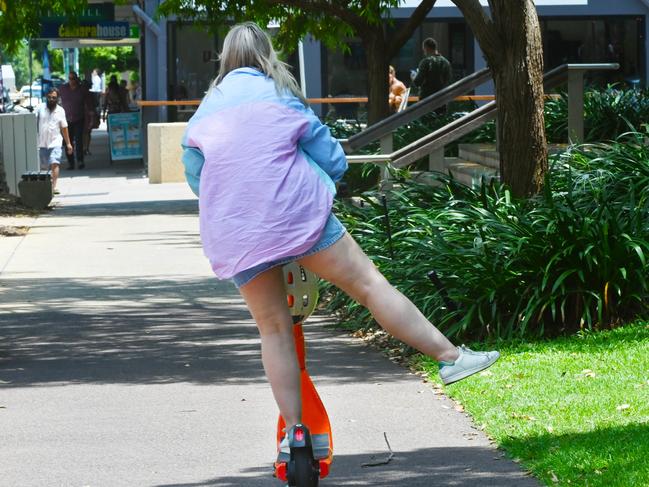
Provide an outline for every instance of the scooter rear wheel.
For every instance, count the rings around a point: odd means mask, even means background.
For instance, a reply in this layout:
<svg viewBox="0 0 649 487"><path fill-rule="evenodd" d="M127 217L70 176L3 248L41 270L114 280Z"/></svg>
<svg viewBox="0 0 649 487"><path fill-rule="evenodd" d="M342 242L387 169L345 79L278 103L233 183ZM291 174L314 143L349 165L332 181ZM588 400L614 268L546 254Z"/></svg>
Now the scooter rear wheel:
<svg viewBox="0 0 649 487"><path fill-rule="evenodd" d="M287 471L288 485L298 487L317 487L319 480L319 470L317 462L314 460L309 448L296 448L292 450L292 457L289 463Z"/></svg>

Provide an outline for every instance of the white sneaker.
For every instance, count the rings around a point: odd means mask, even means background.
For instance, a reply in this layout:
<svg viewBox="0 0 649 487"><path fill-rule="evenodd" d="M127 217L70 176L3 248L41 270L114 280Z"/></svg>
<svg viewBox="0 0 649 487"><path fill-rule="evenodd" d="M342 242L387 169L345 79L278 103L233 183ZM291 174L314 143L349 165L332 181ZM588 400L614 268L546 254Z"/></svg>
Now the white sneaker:
<svg viewBox="0 0 649 487"><path fill-rule="evenodd" d="M485 369L489 367L498 360L500 356L499 352L495 351L485 352L473 351L463 345L457 348L460 356L453 362L439 362L440 367L439 374L444 384L447 385L458 381Z"/></svg>
<svg viewBox="0 0 649 487"><path fill-rule="evenodd" d="M290 450L288 432L281 441L278 448L278 452L277 463L287 463L290 459Z"/></svg>

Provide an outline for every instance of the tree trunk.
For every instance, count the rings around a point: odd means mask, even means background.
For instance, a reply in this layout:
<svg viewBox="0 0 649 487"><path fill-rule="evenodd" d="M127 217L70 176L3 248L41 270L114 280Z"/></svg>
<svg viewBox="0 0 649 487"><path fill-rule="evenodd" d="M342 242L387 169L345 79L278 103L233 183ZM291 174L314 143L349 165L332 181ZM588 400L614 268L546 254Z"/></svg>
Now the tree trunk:
<svg viewBox="0 0 649 487"><path fill-rule="evenodd" d="M548 167L547 158L547 144L545 135L544 120L543 60L540 30L535 8L531 0L524 0L525 6L521 7L520 3L507 0L502 2L498 11L500 34L505 41L497 58L492 66L498 110L498 135L500 158L500 171L502 180L511 187L513 194L520 196L528 196L537 193L541 190Z"/></svg>
<svg viewBox="0 0 649 487"><path fill-rule="evenodd" d="M502 181L511 187L513 194L524 197L537 193L541 190L547 168L547 148L544 127L542 83L527 78L525 72L509 68L494 69L498 115L497 127L500 158L500 172Z"/></svg>
<svg viewBox="0 0 649 487"><path fill-rule="evenodd" d="M498 135L501 179L510 186L514 194L523 197L538 193L541 189L547 168L547 149L544 126L543 55L539 22L533 0L489 0L490 14L485 13L478 0L453 0L462 12L477 39L486 58L494 79L498 109Z"/></svg>
<svg viewBox="0 0 649 487"><path fill-rule="evenodd" d="M382 32L379 28L374 28L377 30L370 36L364 37L363 41L367 57L368 69L368 125L378 122L389 115L389 97L388 74L389 62L387 58L386 44Z"/></svg>

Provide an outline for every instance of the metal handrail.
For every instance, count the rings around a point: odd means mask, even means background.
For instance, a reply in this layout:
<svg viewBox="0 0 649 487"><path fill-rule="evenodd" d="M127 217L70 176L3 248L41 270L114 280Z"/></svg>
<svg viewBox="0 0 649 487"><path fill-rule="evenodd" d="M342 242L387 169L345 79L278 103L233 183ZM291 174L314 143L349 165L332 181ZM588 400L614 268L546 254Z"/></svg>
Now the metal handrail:
<svg viewBox="0 0 649 487"><path fill-rule="evenodd" d="M579 64L567 63L554 68L544 74L544 89L553 88L566 82L571 71L576 72L615 70L618 70L620 66L618 63L601 63Z"/></svg>
<svg viewBox="0 0 649 487"><path fill-rule="evenodd" d="M352 152L391 133L396 129L411 122L432 111L443 106L452 101L458 96L463 95L489 80L491 76L489 68L485 68L470 75L421 100L402 111L389 116L348 139L340 139L341 144L347 152Z"/></svg>
<svg viewBox="0 0 649 487"><path fill-rule="evenodd" d="M456 140L496 117L497 113L497 103L493 101L459 118L429 134L396 151L386 154L381 154L379 159L381 164L388 162L397 167L403 167L414 162ZM596 64L564 64L549 71L544 74L544 89L550 89L569 81L570 73L574 72L581 87L582 98L578 101L581 105L583 115L583 73L590 70L619 70L619 63L598 63ZM357 155L348 155L347 160L351 163L377 162L370 158L377 156ZM423 102L430 104L432 98L442 92L427 97ZM573 100L571 106L574 113L577 101ZM579 95L579 90L573 93L573 99ZM358 136L372 128L370 127L354 137ZM347 141L347 146L352 141L353 137ZM387 133L380 132L384 137ZM571 95L569 82L569 97Z"/></svg>
<svg viewBox="0 0 649 487"><path fill-rule="evenodd" d="M476 109L431 133L404 147L392 153L392 164L396 167L403 167L416 161L438 149L442 148L446 145L471 132L496 116L497 107L495 100Z"/></svg>

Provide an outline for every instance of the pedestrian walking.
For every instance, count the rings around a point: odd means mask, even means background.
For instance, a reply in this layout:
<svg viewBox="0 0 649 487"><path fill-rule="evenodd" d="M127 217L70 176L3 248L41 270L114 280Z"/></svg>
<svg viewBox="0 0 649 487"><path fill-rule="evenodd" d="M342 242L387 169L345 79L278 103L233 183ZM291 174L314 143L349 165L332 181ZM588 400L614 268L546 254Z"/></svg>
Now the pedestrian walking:
<svg viewBox="0 0 649 487"><path fill-rule="evenodd" d="M415 306L411 301L392 286L365 254L332 212L335 187L347 168L347 160L341 146L308 106L286 64L278 60L268 35L254 23L247 22L233 27L225 37L218 75L189 123L183 138L183 157L188 183L199 197L200 229L204 251L217 278L232 278L246 302L261 334L262 362L277 404L288 429L301 421L300 373L281 265L294 261L337 286L369 309L379 324L394 336L441 362L440 376L445 383L454 382L486 368L498 360L498 352L474 352L466 348L454 346Z"/></svg>
<svg viewBox="0 0 649 487"><path fill-rule="evenodd" d="M46 104L42 104L37 111L38 142L40 165L41 170L47 170L51 171L52 187L54 194L58 194L57 186L62 155L62 144L65 143L66 151L69 155L73 152L73 148L69 135L65 111L59 104L59 93L57 89L53 88L46 94Z"/></svg>
<svg viewBox="0 0 649 487"><path fill-rule="evenodd" d="M91 90L92 86L92 82L88 79L82 81L82 85L85 89L84 106L83 143L83 148L84 156L91 155L90 151L90 147L92 136L92 130L99 127L99 116L97 110L96 98Z"/></svg>
<svg viewBox="0 0 649 487"><path fill-rule="evenodd" d="M125 92L120 86L117 81L117 78L114 74L110 79L104 97L104 105L102 119L106 121L108 115L113 114L127 112L129 111Z"/></svg>
<svg viewBox="0 0 649 487"><path fill-rule="evenodd" d="M84 147L83 143L84 133L84 124L85 102L87 94L87 90L83 87L76 72L71 71L68 76L69 81L60 87L60 93L61 104L65 112L68 125L68 129L74 149L73 153L67 153L68 165L69 170L75 169L78 162L78 168L82 170L85 166L84 159Z"/></svg>
<svg viewBox="0 0 649 487"><path fill-rule="evenodd" d="M452 72L450 63L438 50L436 39L431 38L427 38L423 41L422 48L425 56L421 61L417 71L413 79L413 85L419 88L419 98L421 100L435 93L448 85L452 76ZM446 108L443 107L437 110L438 115L446 112Z"/></svg>
<svg viewBox="0 0 649 487"><path fill-rule="evenodd" d="M95 106L95 111L99 114L100 106L100 100L103 89L102 77L100 76L100 72L98 68L94 68L91 73L91 86L89 90L94 100Z"/></svg>

